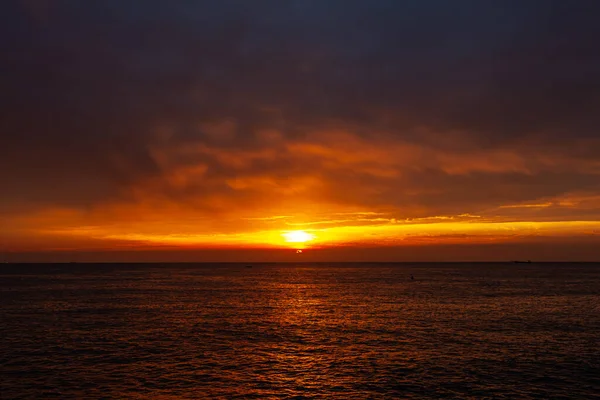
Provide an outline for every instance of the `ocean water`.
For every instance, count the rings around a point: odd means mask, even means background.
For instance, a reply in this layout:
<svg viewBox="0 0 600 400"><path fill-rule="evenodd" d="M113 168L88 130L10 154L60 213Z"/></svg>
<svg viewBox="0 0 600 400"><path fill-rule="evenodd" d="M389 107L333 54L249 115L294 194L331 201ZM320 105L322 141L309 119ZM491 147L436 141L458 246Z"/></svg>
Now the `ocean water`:
<svg viewBox="0 0 600 400"><path fill-rule="evenodd" d="M407 398L522 399L600 399L600 264L500 264L470 263L420 264L257 264L250 268L240 264L0 265L0 399L42 398L77 399L162 399L195 398L220 399L250 398L263 399L403 399Z"/></svg>

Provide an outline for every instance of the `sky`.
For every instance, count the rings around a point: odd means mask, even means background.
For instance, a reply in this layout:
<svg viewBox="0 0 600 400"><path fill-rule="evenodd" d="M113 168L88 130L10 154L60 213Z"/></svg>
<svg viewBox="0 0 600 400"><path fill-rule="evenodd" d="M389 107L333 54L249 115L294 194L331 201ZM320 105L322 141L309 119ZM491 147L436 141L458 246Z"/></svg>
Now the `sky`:
<svg viewBox="0 0 600 400"><path fill-rule="evenodd" d="M134 0L4 0L0 6L0 256L13 261L456 261L523 259L577 261L600 261L600 3L596 0L487 0L251 0L190 1Z"/></svg>

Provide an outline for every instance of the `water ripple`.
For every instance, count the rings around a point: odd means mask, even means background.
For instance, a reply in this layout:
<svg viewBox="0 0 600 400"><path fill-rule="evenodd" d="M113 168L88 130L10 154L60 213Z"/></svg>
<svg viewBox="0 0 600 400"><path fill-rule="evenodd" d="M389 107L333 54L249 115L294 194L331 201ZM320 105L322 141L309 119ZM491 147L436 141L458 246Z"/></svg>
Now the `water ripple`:
<svg viewBox="0 0 600 400"><path fill-rule="evenodd" d="M126 398L297 399L490 398L523 399L595 398L600 389L600 264L549 264L521 266L494 264L438 264L258 265L249 270L242 265L201 265L41 266L2 266L0 277L2 339L0 343L1 399L52 398Z"/></svg>

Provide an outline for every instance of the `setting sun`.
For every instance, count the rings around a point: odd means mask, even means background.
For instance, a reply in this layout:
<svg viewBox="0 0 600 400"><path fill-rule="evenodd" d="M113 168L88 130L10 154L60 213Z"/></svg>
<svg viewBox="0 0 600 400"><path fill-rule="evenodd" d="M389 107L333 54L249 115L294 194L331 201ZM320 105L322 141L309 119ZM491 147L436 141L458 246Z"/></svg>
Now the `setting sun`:
<svg viewBox="0 0 600 400"><path fill-rule="evenodd" d="M313 240L315 238L314 235L308 233L304 231L291 231L287 232L284 232L282 235L285 239L286 242L293 243L302 243Z"/></svg>

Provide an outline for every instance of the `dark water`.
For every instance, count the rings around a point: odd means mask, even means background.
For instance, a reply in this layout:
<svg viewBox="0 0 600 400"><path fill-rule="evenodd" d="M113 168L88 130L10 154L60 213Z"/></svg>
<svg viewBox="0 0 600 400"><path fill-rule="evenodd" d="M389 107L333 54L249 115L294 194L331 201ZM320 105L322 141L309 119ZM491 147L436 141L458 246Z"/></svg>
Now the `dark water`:
<svg viewBox="0 0 600 400"><path fill-rule="evenodd" d="M247 398L274 399L295 398L382 399L405 398L490 398L523 399L600 398L600 264L353 264L255 265L252 269L241 265L91 265L0 265L1 313L0 361L1 365L0 394L1 399L26 398L161 398Z"/></svg>

